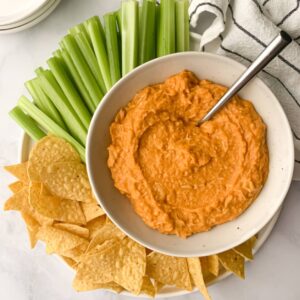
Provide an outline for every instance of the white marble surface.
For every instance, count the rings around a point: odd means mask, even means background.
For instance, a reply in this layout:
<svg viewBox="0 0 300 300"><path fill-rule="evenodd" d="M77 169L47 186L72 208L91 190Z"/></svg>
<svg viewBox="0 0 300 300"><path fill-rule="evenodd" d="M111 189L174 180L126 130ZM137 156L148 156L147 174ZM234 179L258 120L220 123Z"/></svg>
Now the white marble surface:
<svg viewBox="0 0 300 300"><path fill-rule="evenodd" d="M43 63L56 48L59 40L71 26L95 14L100 14L117 9L119 5L119 0L97 0L93 1L63 0L61 4L45 21L27 31L5 36L0 36L0 160L0 166L17 162L18 158L18 146L21 134L21 130L8 118L7 113L15 104L19 96L26 91L23 86L24 81L34 76L33 70ZM209 288L212 298L216 300L234 300L249 299L300 300L300 182L292 184L290 191L284 204L284 208L277 224L267 242L259 252L253 263L247 265L245 281L231 277ZM73 273L54 256L46 256L41 244L34 251L30 251L25 228L17 213L13 212L4 212L0 209L0 300L37 300L112 299L135 299L102 291L82 293L76 293L71 287ZM0 169L0 207L2 208L4 201L10 194L6 186L14 179ZM179 300L188 299L203 299L198 293L188 295L175 298Z"/></svg>

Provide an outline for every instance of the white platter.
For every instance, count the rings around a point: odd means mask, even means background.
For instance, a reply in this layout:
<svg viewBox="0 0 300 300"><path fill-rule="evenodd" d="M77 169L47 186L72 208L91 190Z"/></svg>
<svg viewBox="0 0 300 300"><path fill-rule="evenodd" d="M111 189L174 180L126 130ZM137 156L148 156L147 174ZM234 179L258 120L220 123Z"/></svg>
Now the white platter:
<svg viewBox="0 0 300 300"><path fill-rule="evenodd" d="M282 208L281 206L269 223L258 233L257 241L253 250L253 253L256 254L266 241L271 233L279 217ZM173 297L181 296L196 292L198 293L198 289L194 289L192 292L179 289L173 286L165 286L156 294L156 298L160 298ZM30 150L33 144L33 142L27 134L23 133L20 143L19 152L19 161L22 162L28 160ZM193 50L198 51L198 47L200 39L200 35L191 32L191 45ZM209 283L208 286L215 284L233 274L229 272L225 272L225 273ZM133 295L128 292L124 291L125 292L121 292L121 295L131 296L131 297L135 295ZM135 297L139 298L142 297L149 297L145 295L140 295ZM255 259L254 261L251 263L255 263Z"/></svg>

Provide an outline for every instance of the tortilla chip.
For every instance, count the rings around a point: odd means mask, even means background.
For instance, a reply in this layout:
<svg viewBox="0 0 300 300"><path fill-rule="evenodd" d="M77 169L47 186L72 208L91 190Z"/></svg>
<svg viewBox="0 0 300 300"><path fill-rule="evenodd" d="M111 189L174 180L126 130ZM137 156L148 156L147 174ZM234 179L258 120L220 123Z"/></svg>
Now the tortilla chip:
<svg viewBox="0 0 300 300"><path fill-rule="evenodd" d="M71 233L79 236L83 238L88 239L89 237L89 229L84 227L72 224L66 223L57 223L53 225L53 227L67 231Z"/></svg>
<svg viewBox="0 0 300 300"><path fill-rule="evenodd" d="M76 270L77 262L71 258L60 255L61 259L70 267L75 270Z"/></svg>
<svg viewBox="0 0 300 300"><path fill-rule="evenodd" d="M155 280L154 281L154 286L156 295L165 285L162 283Z"/></svg>
<svg viewBox="0 0 300 300"><path fill-rule="evenodd" d="M5 166L4 169L10 173L15 177L19 179L21 181L25 183L27 183L29 180L27 172L27 169L28 163L26 162L22 163L8 166Z"/></svg>
<svg viewBox="0 0 300 300"><path fill-rule="evenodd" d="M89 237L91 240L96 236L99 229L104 226L104 225L106 221L106 216L104 215L99 217L98 217L92 220L86 224L86 227L89 231Z"/></svg>
<svg viewBox="0 0 300 300"><path fill-rule="evenodd" d="M219 260L217 255L212 255L207 257L208 264L208 268L209 272L215 276L218 276L219 274L220 269L220 265Z"/></svg>
<svg viewBox="0 0 300 300"><path fill-rule="evenodd" d="M18 181L14 182L8 185L9 189L14 193L16 193L22 190L25 186L25 184L21 181Z"/></svg>
<svg viewBox="0 0 300 300"><path fill-rule="evenodd" d="M222 253L219 253L218 256L221 263L225 269L232 272L238 276L239 277L243 279L245 278L244 271L244 264L245 260L244 257L243 257L232 250L229 250Z"/></svg>
<svg viewBox="0 0 300 300"><path fill-rule="evenodd" d="M41 180L52 194L62 198L73 200L75 201L88 202L90 203L95 201L92 195L91 187L88 178L85 165L81 163L74 161L70 161L68 162L63 162L53 163L44 168L42 174L41 173L42 180Z"/></svg>
<svg viewBox="0 0 300 300"><path fill-rule="evenodd" d="M25 212L22 212L21 215L26 224L29 237L30 243L31 248L34 248L37 242L37 232L39 231L40 225L33 217Z"/></svg>
<svg viewBox="0 0 300 300"><path fill-rule="evenodd" d="M31 205L35 211L42 215L52 219L58 221L77 224L86 224L85 218L79 203L76 201L61 198L51 195L47 189L41 183L37 183L33 182L30 187L30 196L29 200Z"/></svg>
<svg viewBox="0 0 300 300"><path fill-rule="evenodd" d="M95 202L89 203L80 203L86 220L86 222L88 222L94 219L103 215L105 215L105 213L100 207L97 203L96 200Z"/></svg>
<svg viewBox="0 0 300 300"><path fill-rule="evenodd" d="M200 260L200 259L196 257L194 258L187 258L189 272L194 283L194 284L199 290L202 294L205 300L211 300L210 295L209 297L208 291L205 284L202 272Z"/></svg>
<svg viewBox="0 0 300 300"><path fill-rule="evenodd" d="M92 281L83 279L82 280L75 277L74 281L73 282L73 287L76 291L80 292L81 291L88 291L98 289L105 289L112 290L118 293L119 293L124 290L123 289L123 288L114 282L102 283L96 283Z"/></svg>
<svg viewBox="0 0 300 300"><path fill-rule="evenodd" d="M250 239L245 242L241 244L234 248L233 249L235 252L242 256L246 259L253 260L252 247L252 243L254 242Z"/></svg>
<svg viewBox="0 0 300 300"><path fill-rule="evenodd" d="M13 195L5 202L3 210L15 210L20 211L24 208L26 200L28 197L28 188L23 188L23 189Z"/></svg>
<svg viewBox="0 0 300 300"><path fill-rule="evenodd" d="M67 142L63 139L50 135L43 138L36 143L31 151L29 156L28 169L28 174L31 181L41 181L41 176L43 169L48 167L51 164L57 162L73 161L80 162L81 160L79 155L73 147Z"/></svg>
<svg viewBox="0 0 300 300"><path fill-rule="evenodd" d="M95 236L91 241L89 245L88 249L92 249L97 245L103 244L102 243L107 240L112 239L122 240L125 236L125 234L117 228L114 224L110 223L107 223L98 230L96 235Z"/></svg>
<svg viewBox="0 0 300 300"><path fill-rule="evenodd" d="M100 244L97 245L91 248L89 246L86 252L85 251L85 256L88 255L93 255L93 254L101 252L109 248L111 248L115 246L116 244L120 244L121 241L119 239L114 238L107 240L106 240Z"/></svg>
<svg viewBox="0 0 300 300"><path fill-rule="evenodd" d="M84 256L80 263L78 264L76 276L74 281L80 281L78 282L85 281L95 283L107 283L113 281L114 272L116 267L116 257L118 254L120 246L119 244L115 244L115 246L96 253L92 255L88 255Z"/></svg>
<svg viewBox="0 0 300 300"><path fill-rule="evenodd" d="M186 258L182 258L169 256L155 252L151 252L147 257L147 267L146 274L157 281L164 284L175 285L179 288L187 290L192 290L192 286L189 274L188 269Z"/></svg>
<svg viewBox="0 0 300 300"><path fill-rule="evenodd" d="M52 227L53 226L43 226L45 227L41 227L37 234L38 239L39 239L45 242L47 246L47 253L52 254L50 253L55 253L60 254L65 256L64 253L68 250L72 249L82 244L87 243L86 239L84 239L78 236L66 231Z"/></svg>
<svg viewBox="0 0 300 300"><path fill-rule="evenodd" d="M140 293L140 294L144 294L149 296L153 298L154 298L156 293L155 288L150 279L148 276L144 276L143 278L142 287Z"/></svg>
<svg viewBox="0 0 300 300"><path fill-rule="evenodd" d="M124 288L130 292L136 295L140 293L142 286L144 276L146 271L146 255L145 248L132 240L128 238L124 238L121 242L117 257L116 258L116 269L114 273L113 281L117 283Z"/></svg>
<svg viewBox="0 0 300 300"><path fill-rule="evenodd" d="M75 261L77 262L81 261L82 258L86 252L86 251L88 247L88 243L86 240L85 242L81 244L74 248L68 250L61 253L63 256L71 258Z"/></svg>

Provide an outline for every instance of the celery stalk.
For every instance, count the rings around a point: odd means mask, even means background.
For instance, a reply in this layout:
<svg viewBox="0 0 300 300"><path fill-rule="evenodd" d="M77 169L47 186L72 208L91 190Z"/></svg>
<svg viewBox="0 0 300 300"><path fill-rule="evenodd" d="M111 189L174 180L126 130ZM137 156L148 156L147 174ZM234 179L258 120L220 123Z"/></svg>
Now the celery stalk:
<svg viewBox="0 0 300 300"><path fill-rule="evenodd" d="M71 134L79 141L83 144L84 146L86 142L87 130L83 124L78 116L80 113L80 111L75 112L75 111L63 92L51 71L47 70L40 72L39 73L38 77L41 81L41 85L43 90L49 97L60 113Z"/></svg>
<svg viewBox="0 0 300 300"><path fill-rule="evenodd" d="M86 40L89 44L90 46L92 45L91 40L87 32L86 28L83 23L79 24L68 30L69 34L70 34L74 36L78 33L82 33L84 36Z"/></svg>
<svg viewBox="0 0 300 300"><path fill-rule="evenodd" d="M91 119L91 115L90 113L84 104L81 98L77 92L72 82L67 75L64 69L62 64L60 62L56 57L53 57L49 59L48 58L47 63L54 76L72 107L77 114L84 127L88 130Z"/></svg>
<svg viewBox="0 0 300 300"><path fill-rule="evenodd" d="M76 85L76 86L90 111L92 114L95 110L97 105L94 104L90 94L89 93L82 79L73 62L70 56L66 50L62 49L60 53L65 63L72 78Z"/></svg>
<svg viewBox="0 0 300 300"><path fill-rule="evenodd" d="M123 1L121 7L122 11L121 20L122 36L121 34L122 46L122 76L126 75L129 72L137 66L138 62L138 13L139 13L138 4L136 0L129 0L127 1Z"/></svg>
<svg viewBox="0 0 300 300"><path fill-rule="evenodd" d="M122 29L121 31L122 27L121 28L122 24L122 9L120 9L115 12L114 13L116 17L118 28L119 33L121 33Z"/></svg>
<svg viewBox="0 0 300 300"><path fill-rule="evenodd" d="M155 58L155 52L156 45L154 37L156 36L156 25L155 27L156 21L155 17L156 13L156 4L155 0L143 0L142 7L140 23L140 29L141 27L139 45L140 46L139 59L140 64L142 64L154 58Z"/></svg>
<svg viewBox="0 0 300 300"><path fill-rule="evenodd" d="M52 102L47 95L46 95L41 86L41 82L39 78L35 78L24 83L27 89L31 95L34 101L35 102L36 102L39 109L41 110L52 119L61 127L65 130L67 130L67 128L60 114L53 103ZM39 101L41 105L38 105ZM37 101L35 100L40 99Z"/></svg>
<svg viewBox="0 0 300 300"><path fill-rule="evenodd" d="M94 105L96 107L101 100L103 96L103 93L97 83L86 62L80 51L80 50L74 39L74 37L70 35L68 35L63 38L61 44L66 50L70 56L77 70L81 77L84 84L89 92L90 95Z"/></svg>
<svg viewBox="0 0 300 300"><path fill-rule="evenodd" d="M21 127L22 127L27 134L35 141L37 141L42 138L46 135L38 126L36 122L29 116L24 113L19 107L14 107L9 113L10 117Z"/></svg>
<svg viewBox="0 0 300 300"><path fill-rule="evenodd" d="M89 67L100 87L103 92L106 93L107 89L106 88L100 68L98 64L97 59L94 52L92 48L85 38L81 31L80 33L75 34L74 37L75 39L81 51L81 52L85 59Z"/></svg>
<svg viewBox="0 0 300 300"><path fill-rule="evenodd" d="M69 134L58 125L50 118L40 110L24 96L21 96L21 97L18 102L18 107L28 114L31 118L35 120L38 124L48 132L49 132L55 135L64 139L74 146L74 147L78 152L80 155L81 159L85 162L85 148Z"/></svg>
<svg viewBox="0 0 300 300"><path fill-rule="evenodd" d="M111 79L110 70L107 52L106 49L105 35L102 33L103 29L101 22L96 20L95 18L92 19L88 20L86 24L88 32L91 38L93 47L97 60L105 85L107 92L112 86Z"/></svg>
<svg viewBox="0 0 300 300"><path fill-rule="evenodd" d="M175 5L175 9L176 31L176 52L181 52L190 50L189 49L189 16L188 12L189 2L188 0L176 0Z"/></svg>
<svg viewBox="0 0 300 300"><path fill-rule="evenodd" d="M162 56L176 52L175 51L175 0L161 0L160 7L159 28L158 32L157 51L157 56Z"/></svg>
<svg viewBox="0 0 300 300"><path fill-rule="evenodd" d="M109 13L104 15L105 31L107 50L110 68L111 80L112 84L116 83L121 77L120 63L119 56L120 58L119 49L119 45L117 28L117 24L116 17L114 13Z"/></svg>

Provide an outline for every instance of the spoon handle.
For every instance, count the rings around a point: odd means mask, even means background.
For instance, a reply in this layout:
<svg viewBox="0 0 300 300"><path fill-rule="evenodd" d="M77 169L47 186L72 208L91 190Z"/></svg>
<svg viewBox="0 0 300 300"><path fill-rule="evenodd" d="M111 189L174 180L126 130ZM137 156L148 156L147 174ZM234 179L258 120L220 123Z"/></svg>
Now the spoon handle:
<svg viewBox="0 0 300 300"><path fill-rule="evenodd" d="M281 31L271 42L259 55L245 71L234 83L228 90L213 107L197 124L197 126L208 120L221 108L237 93L260 71L275 57L292 41L291 37L285 32Z"/></svg>

